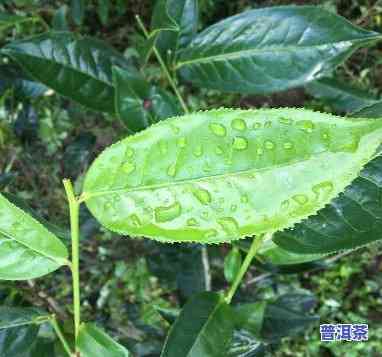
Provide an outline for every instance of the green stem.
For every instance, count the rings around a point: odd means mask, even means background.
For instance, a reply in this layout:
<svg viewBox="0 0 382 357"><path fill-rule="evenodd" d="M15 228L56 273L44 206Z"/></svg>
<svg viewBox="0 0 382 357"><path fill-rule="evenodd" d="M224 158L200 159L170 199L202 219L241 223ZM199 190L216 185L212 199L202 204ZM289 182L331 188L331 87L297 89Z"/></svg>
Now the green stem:
<svg viewBox="0 0 382 357"><path fill-rule="evenodd" d="M251 262L256 254L262 243L266 235L261 235L259 236L254 238L252 242L251 246L247 254L243 263L242 264L238 273L225 298L226 302L230 304L232 299L238 288L243 278L249 267Z"/></svg>
<svg viewBox="0 0 382 357"><path fill-rule="evenodd" d="M179 91L175 82L168 70L166 65L163 60L162 57L156 47L153 44L153 51L164 73L167 78L177 97L185 113L189 113L188 107L187 106ZM139 26L147 39L151 36L148 32L139 15L136 15L136 19L138 23Z"/></svg>
<svg viewBox="0 0 382 357"><path fill-rule="evenodd" d="M68 355L68 356L72 356L73 354L73 353L70 348L68 343L65 338L57 322L55 315L52 315L50 320L49 320L53 328L62 344L64 349Z"/></svg>
<svg viewBox="0 0 382 357"><path fill-rule="evenodd" d="M73 295L74 317L75 337L76 343L77 341L81 320L80 317L80 291L79 268L79 208L80 204L77 199L76 199L71 181L66 178L63 182L68 200L69 204L70 216L71 233L72 251L72 267L71 265L73 288Z"/></svg>

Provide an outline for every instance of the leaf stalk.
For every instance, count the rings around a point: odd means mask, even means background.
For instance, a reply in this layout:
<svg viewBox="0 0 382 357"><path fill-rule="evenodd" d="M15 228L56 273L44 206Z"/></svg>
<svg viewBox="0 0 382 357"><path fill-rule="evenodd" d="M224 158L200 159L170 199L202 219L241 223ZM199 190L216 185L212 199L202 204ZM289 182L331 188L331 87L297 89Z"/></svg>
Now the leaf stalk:
<svg viewBox="0 0 382 357"><path fill-rule="evenodd" d="M81 321L80 312L80 291L79 268L79 211L80 203L77 199L74 193L73 186L69 179L65 179L63 182L69 204L70 218L72 250L72 259L71 270L72 274L73 294L74 322L75 333L75 337L76 343L78 337L80 326Z"/></svg>

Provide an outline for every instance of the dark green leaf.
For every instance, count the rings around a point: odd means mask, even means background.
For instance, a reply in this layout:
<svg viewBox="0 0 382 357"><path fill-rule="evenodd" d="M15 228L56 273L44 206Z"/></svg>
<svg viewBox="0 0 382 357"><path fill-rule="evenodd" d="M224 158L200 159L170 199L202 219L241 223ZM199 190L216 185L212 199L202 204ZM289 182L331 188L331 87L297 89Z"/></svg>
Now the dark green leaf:
<svg viewBox="0 0 382 357"><path fill-rule="evenodd" d="M162 316L162 318L170 324L173 324L178 317L180 312L179 311L178 309L166 308L158 307L160 306L155 306L156 311Z"/></svg>
<svg viewBox="0 0 382 357"><path fill-rule="evenodd" d="M16 135L24 141L28 141L28 142L32 141L37 138L37 132L39 127L38 122L38 116L35 110L30 103L23 103L22 109L18 112L16 120L14 124L14 131Z"/></svg>
<svg viewBox="0 0 382 357"><path fill-rule="evenodd" d="M261 302L251 303L242 304L234 307L235 328L239 330L243 329L248 331L255 336L259 337L261 333L262 328L264 319L264 315L267 304L266 300Z"/></svg>
<svg viewBox="0 0 382 357"><path fill-rule="evenodd" d="M11 43L4 47L2 51L10 56L19 63L22 68L34 78L61 94L74 100L92 109L106 112L114 113L114 89L112 83L112 66L128 67L127 59L103 42L90 38L81 38L72 33L64 32L52 32L43 34L27 39Z"/></svg>
<svg viewBox="0 0 382 357"><path fill-rule="evenodd" d="M11 280L20 280L36 278L52 272L67 263L68 252L65 247L57 237L50 232L34 219L8 201L4 196L0 195L0 279Z"/></svg>
<svg viewBox="0 0 382 357"><path fill-rule="evenodd" d="M301 109L286 109L236 110L223 109L196 113L166 120L121 141L105 150L93 164L86 175L84 186L84 198L91 212L102 225L114 231L131 236L143 236L164 242L183 241L203 243L229 242L248 236L275 232L292 226L321 209L355 179L362 168L373 157L382 137L382 121L363 119L348 119Z"/></svg>
<svg viewBox="0 0 382 357"><path fill-rule="evenodd" d="M276 341L282 338L282 337L291 336L304 332L310 327L319 323L319 316L308 314L306 305L308 298L311 302L311 296L304 294L293 294L293 299L289 299L285 297L281 297L273 303L269 303L266 307L264 315L264 321L262 331L262 338L263 338L269 341ZM312 305L308 305L310 310L311 306Z"/></svg>
<svg viewBox="0 0 382 357"><path fill-rule="evenodd" d="M229 253L225 258L224 263L224 273L225 279L229 282L233 282L239 271L242 263L242 259L240 251L237 247L233 247Z"/></svg>
<svg viewBox="0 0 382 357"><path fill-rule="evenodd" d="M96 141L96 137L92 134L87 132L79 134L71 144L66 147L63 158L63 165L65 177L75 179L81 172L88 163L93 149Z"/></svg>
<svg viewBox="0 0 382 357"><path fill-rule="evenodd" d="M37 325L45 322L49 320L51 316L36 308L28 308L16 307L0 306L0 330L12 328L27 325L33 324Z"/></svg>
<svg viewBox="0 0 382 357"><path fill-rule="evenodd" d="M230 347L228 354L229 357L264 357L266 352L266 348L264 344L258 339L248 332L244 330L234 331L233 341Z"/></svg>
<svg viewBox="0 0 382 357"><path fill-rule="evenodd" d="M194 244L182 244L182 246L165 245L154 242L146 242L147 249L150 253L147 257L148 265L151 273L158 277L161 283L167 284L172 289L178 289L181 302L195 294L206 290L206 277L204 271L202 252L202 246Z"/></svg>
<svg viewBox="0 0 382 357"><path fill-rule="evenodd" d="M109 18L110 4L110 0L98 0L98 3L97 12L102 24L105 26L107 25Z"/></svg>
<svg viewBox="0 0 382 357"><path fill-rule="evenodd" d="M174 51L187 45L196 34L198 22L198 4L197 0L158 0L154 9L152 21L152 30L154 33L150 36L156 36L156 48L165 56L168 50Z"/></svg>
<svg viewBox="0 0 382 357"><path fill-rule="evenodd" d="M334 78L322 78L322 79L309 83L306 87L308 93L324 102L330 106L335 110L339 112L351 112L359 110L360 108L374 104L378 101L369 93L339 81ZM359 114L358 117L362 117Z"/></svg>
<svg viewBox="0 0 382 357"><path fill-rule="evenodd" d="M52 26L54 30L59 31L67 31L69 30L69 26L67 20L68 6L66 5L62 5L55 13L53 18L52 21Z"/></svg>
<svg viewBox="0 0 382 357"><path fill-rule="evenodd" d="M71 0L71 14L75 24L79 26L82 25L84 19L86 3L86 0Z"/></svg>
<svg viewBox="0 0 382 357"><path fill-rule="evenodd" d="M364 107L352 114L353 117L357 116L358 117L378 118L382 118L382 100L379 101L369 106Z"/></svg>
<svg viewBox="0 0 382 357"><path fill-rule="evenodd" d="M343 18L316 6L284 6L252 10L226 19L209 27L195 37L192 41L181 53L176 67L184 78L198 86L231 92L254 93L268 93L283 90L301 85L321 77L341 63L358 47L372 43L382 38L381 34L364 30L353 25Z"/></svg>
<svg viewBox="0 0 382 357"><path fill-rule="evenodd" d="M0 13L0 31L3 31L8 28L24 22L29 21L32 19L28 17L27 17L4 13Z"/></svg>
<svg viewBox="0 0 382 357"><path fill-rule="evenodd" d="M34 345L39 330L39 326L35 325L27 325L25 326L17 327L1 330L0 331L0 356L9 357L13 356L18 357L20 354L28 352Z"/></svg>
<svg viewBox="0 0 382 357"><path fill-rule="evenodd" d="M114 67L113 70L113 75L116 92L115 104L117 114L125 124L127 128L134 132L137 132L144 129L152 124L169 117L175 116L181 113L180 109L174 97L165 91L157 87L152 86L148 83L137 73L133 73Z"/></svg>
<svg viewBox="0 0 382 357"><path fill-rule="evenodd" d="M220 294L209 292L204 292L194 297L185 305L176 321L172 327L167 338L162 352L161 357L201 357L219 357L224 356L231 343L233 332L233 318L230 306L226 304L223 298Z"/></svg>
<svg viewBox="0 0 382 357"><path fill-rule="evenodd" d="M81 357L93 357L97 356L108 357L129 357L129 352L121 345L115 341L102 330L97 327L93 324L87 323L87 324L81 324L78 340L77 346L80 353L81 353Z"/></svg>

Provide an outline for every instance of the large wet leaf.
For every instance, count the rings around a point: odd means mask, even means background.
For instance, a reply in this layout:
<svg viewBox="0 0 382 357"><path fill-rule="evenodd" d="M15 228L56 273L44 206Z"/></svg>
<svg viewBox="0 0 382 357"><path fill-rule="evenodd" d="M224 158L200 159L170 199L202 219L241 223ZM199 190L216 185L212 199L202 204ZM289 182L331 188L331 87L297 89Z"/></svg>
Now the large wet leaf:
<svg viewBox="0 0 382 357"><path fill-rule="evenodd" d="M129 352L121 345L115 341L108 335L102 330L93 324L87 323L81 325L79 334L78 339L77 347L82 357L93 357L97 356L108 357L129 357Z"/></svg>
<svg viewBox="0 0 382 357"><path fill-rule="evenodd" d="M209 27L196 36L192 41L181 53L176 67L184 78L198 86L232 92L253 93L268 93L298 86L322 76L345 60L358 47L382 39L382 34L364 30L353 25L345 19L319 7L307 6L283 6L252 10L223 20Z"/></svg>
<svg viewBox="0 0 382 357"><path fill-rule="evenodd" d="M144 236L165 242L178 241L194 241L202 243L227 242L247 236L278 231L291 226L316 212L342 191L357 176L363 165L371 159L382 138L382 121L340 118L332 115L297 109L233 110L224 109L196 113L163 121L135 135L116 143L102 153L88 171L84 185L85 199L91 212L104 226L114 231L132 236Z"/></svg>
<svg viewBox="0 0 382 357"><path fill-rule="evenodd" d="M61 266L67 263L68 252L62 242L54 235L33 218L8 201L4 196L0 195L0 279L11 280L22 280L35 278L49 273L57 269Z"/></svg>
<svg viewBox="0 0 382 357"><path fill-rule="evenodd" d="M179 48L181 48L188 44L196 33L198 22L198 0L158 0L154 9L151 28L153 32L152 36L157 36L156 41L156 47L164 56L168 50L175 51Z"/></svg>
<svg viewBox="0 0 382 357"><path fill-rule="evenodd" d="M62 95L70 98L89 108L114 114L114 90L112 82L112 66L116 65L124 68L128 66L125 58L120 54L103 42L92 38L82 38L73 33L65 32L48 32L31 38L10 43L3 48L2 52L10 56L19 63L22 68L34 78Z"/></svg>
<svg viewBox="0 0 382 357"><path fill-rule="evenodd" d="M220 357L225 355L232 339L234 325L233 321L232 312L229 305L225 302L223 296L219 294L210 292L204 292L193 297L184 307L171 329L167 338L162 352L161 357L177 357L181 356L188 357Z"/></svg>
<svg viewBox="0 0 382 357"><path fill-rule="evenodd" d="M341 194L315 216L305 220L291 229L276 233L273 239L277 245L294 254L329 253L347 249L354 249L382 239L382 230L381 226L382 212L380 201L382 194L382 157L378 156L368 163L351 185ZM380 102L360 110L358 113L371 118L382 118L382 106ZM382 119L374 119L381 124Z"/></svg>

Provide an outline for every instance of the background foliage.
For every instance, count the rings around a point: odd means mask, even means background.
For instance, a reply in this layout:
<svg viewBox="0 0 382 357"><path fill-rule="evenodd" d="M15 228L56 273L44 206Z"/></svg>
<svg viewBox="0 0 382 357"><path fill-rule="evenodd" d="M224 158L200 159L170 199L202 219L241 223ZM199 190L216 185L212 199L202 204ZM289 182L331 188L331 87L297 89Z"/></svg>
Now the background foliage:
<svg viewBox="0 0 382 357"><path fill-rule="evenodd" d="M95 156L104 148L128 134L122 114L120 120L112 115L96 113L58 95L12 70L3 58L0 83L0 188L21 198L40 215L61 228L59 237L67 237L67 207L61 183L61 177L69 177L75 180L77 188L81 187L84 173ZM175 246L122 238L101 228L83 207L81 212L82 284L84 320L96 321L138 356L158 356L169 325L167 321L192 294L202 291L209 283L203 272L203 259L201 247L196 245ZM299 316L304 314L300 306L314 307L314 314L320 316L320 323L369 323L369 342L362 344L338 343L324 344L319 341L318 322L308 332L291 330L299 337L277 339L269 335L269 350L276 350L275 356L341 356L378 355L382 345L378 338L382 332L382 281L380 275L382 257L376 244L347 255L340 254L330 256L321 264L312 264L307 271L297 274L287 270L281 273L257 263L251 269L237 299L242 302L265 299L274 300L282 294L313 292L316 296L316 305L312 298L306 306L296 297L286 305ZM5 0L0 5L0 10L22 17L13 19L15 26L5 27L0 17L1 39L2 44L42 32L49 27L92 36L106 41L120 51L130 63L140 63L148 56L141 33L134 19L134 14L140 14L146 26L150 24L153 7L152 1L103 0L63 2L59 1ZM335 80L324 80L299 88L271 95L226 94L213 89L196 90L187 84L180 88L193 110L220 106L250 108L256 107L301 106L338 113L352 112L377 100L382 92L382 48L381 44L368 48L362 48L336 70ZM0 282L0 296L5 305L39 305L65 318L71 299L68 271L60 270L52 278L16 283ZM369 30L382 31L382 2L369 0L335 1L301 1L295 4L319 4ZM199 29L247 9L275 5L291 5L290 1L252 1L200 0ZM157 64L149 59L143 70L148 81L157 83L157 88L142 87L148 109L143 114L148 123L155 121L166 111L179 112L180 108L169 98L165 107L157 105L156 99L168 85ZM208 247L214 291L227 287L230 274L227 268L223 276L224 258L231 252L228 245ZM53 332L48 329L42 329L39 334L48 341ZM235 270L235 260L230 254L230 267ZM130 88L121 88L123 98ZM120 105L130 107L135 103L129 102ZM113 74L123 77L126 73Z"/></svg>

